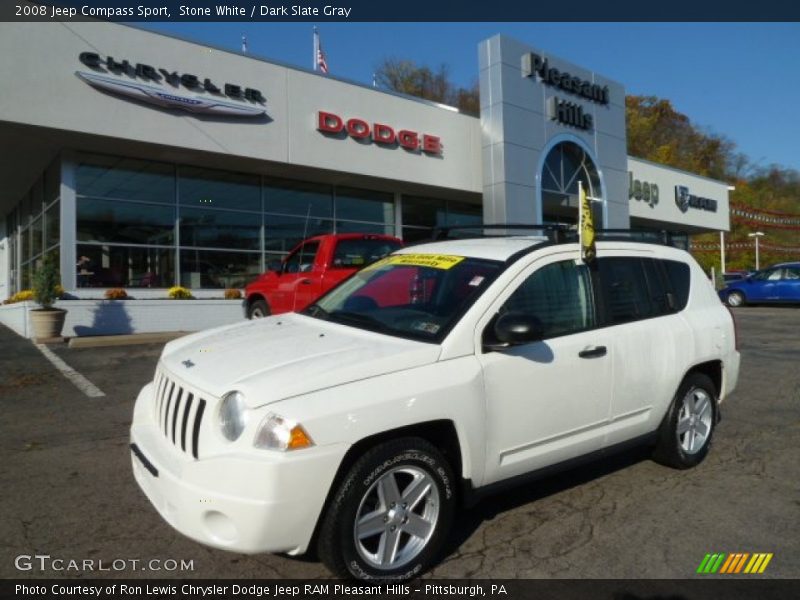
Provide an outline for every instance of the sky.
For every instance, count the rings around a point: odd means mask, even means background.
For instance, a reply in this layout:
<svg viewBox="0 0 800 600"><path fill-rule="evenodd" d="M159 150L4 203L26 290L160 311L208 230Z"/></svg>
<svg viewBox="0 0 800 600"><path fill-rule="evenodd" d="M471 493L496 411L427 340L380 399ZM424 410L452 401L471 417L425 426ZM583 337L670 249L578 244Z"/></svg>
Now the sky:
<svg viewBox="0 0 800 600"><path fill-rule="evenodd" d="M726 136L758 167L776 164L800 170L800 23L357 23L321 23L318 28L331 75L370 85L375 67L385 58L407 59L434 67L445 63L455 84L468 87L478 79L477 43L498 33L511 36L545 52L573 62L624 84L627 94L652 95L670 100L675 108L704 130ZM150 23L143 27L241 52L241 36L246 34L249 54L305 68L313 66L312 23Z"/></svg>

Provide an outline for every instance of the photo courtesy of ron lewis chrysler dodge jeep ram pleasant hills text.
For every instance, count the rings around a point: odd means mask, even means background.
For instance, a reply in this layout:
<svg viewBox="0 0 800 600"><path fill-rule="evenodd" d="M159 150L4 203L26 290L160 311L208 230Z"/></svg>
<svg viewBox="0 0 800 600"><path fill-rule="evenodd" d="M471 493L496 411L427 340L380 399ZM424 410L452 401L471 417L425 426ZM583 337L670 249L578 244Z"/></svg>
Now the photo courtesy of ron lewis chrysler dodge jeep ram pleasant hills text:
<svg viewBox="0 0 800 600"><path fill-rule="evenodd" d="M442 241L402 249L352 275L302 311L249 321L187 336L166 344L152 381L142 389L136 401L131 433L132 462L136 480L159 513L178 531L204 544L241 553L278 552L301 555L312 547L335 574L350 578L414 578L437 561L458 505L478 493L635 442L652 443L656 460L677 469L697 466L708 452L721 404L736 386L740 362L733 319L696 262L685 252L666 245L610 240L597 242L597 258L588 265L580 260L578 243L522 236Z"/></svg>

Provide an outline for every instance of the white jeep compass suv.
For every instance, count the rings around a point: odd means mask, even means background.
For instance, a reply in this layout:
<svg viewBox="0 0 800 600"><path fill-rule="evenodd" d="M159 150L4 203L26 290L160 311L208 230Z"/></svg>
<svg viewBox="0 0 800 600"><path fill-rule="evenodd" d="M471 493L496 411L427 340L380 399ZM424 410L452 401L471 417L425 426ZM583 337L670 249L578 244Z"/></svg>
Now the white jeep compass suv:
<svg viewBox="0 0 800 600"><path fill-rule="evenodd" d="M161 515L178 531L204 544L242 553L277 552L300 554L313 547L335 574L360 578L412 578L435 562L459 504L474 494L634 442L652 443L656 460L677 468L695 467L708 452L721 404L736 386L739 368L734 322L699 266L686 252L662 244L599 240L596 259L588 265L580 261L578 244L525 236L436 242L405 248L353 275L300 314L284 314L189 335L166 345L153 380L137 397L131 431L132 462L136 480Z"/></svg>

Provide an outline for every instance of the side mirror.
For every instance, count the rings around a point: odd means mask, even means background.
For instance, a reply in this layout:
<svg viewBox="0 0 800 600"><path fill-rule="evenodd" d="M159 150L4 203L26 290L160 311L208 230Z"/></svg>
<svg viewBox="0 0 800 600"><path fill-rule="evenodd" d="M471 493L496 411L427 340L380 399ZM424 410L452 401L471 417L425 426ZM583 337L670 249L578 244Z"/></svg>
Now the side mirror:
<svg viewBox="0 0 800 600"><path fill-rule="evenodd" d="M537 341L542 339L544 335L544 328L540 320L536 316L515 312L509 312L499 317L495 323L494 328L494 332L497 340L506 345L514 345L527 343Z"/></svg>
<svg viewBox="0 0 800 600"><path fill-rule="evenodd" d="M273 271L279 273L282 271L283 263L279 260L272 260L267 263L267 271Z"/></svg>

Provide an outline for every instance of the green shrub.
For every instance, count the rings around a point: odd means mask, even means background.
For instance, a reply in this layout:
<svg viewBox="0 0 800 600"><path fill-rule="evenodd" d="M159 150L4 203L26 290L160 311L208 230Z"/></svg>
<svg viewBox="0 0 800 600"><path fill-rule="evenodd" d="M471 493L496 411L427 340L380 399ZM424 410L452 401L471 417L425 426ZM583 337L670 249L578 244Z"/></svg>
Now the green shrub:
<svg viewBox="0 0 800 600"><path fill-rule="evenodd" d="M63 291L63 289L60 284L60 278L59 269L50 257L44 259L38 269L33 272L33 292L35 301L44 309L50 309Z"/></svg>

